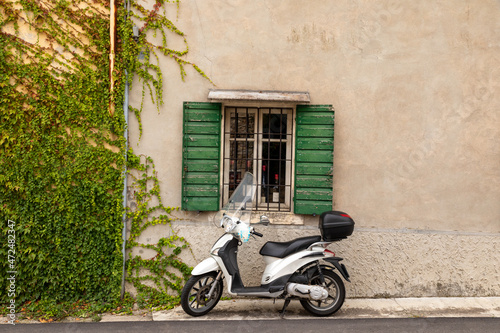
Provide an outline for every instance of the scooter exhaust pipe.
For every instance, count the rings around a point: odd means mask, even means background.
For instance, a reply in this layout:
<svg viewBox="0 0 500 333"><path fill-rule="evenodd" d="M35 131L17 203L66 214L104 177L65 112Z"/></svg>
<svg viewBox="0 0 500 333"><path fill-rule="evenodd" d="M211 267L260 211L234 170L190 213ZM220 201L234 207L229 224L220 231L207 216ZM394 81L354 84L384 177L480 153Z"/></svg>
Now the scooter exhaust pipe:
<svg viewBox="0 0 500 333"><path fill-rule="evenodd" d="M324 300L328 298L328 293L326 289L320 286L314 285L314 286L302 284L294 283L289 283L287 286L287 293L291 295L303 298L309 298L313 300Z"/></svg>

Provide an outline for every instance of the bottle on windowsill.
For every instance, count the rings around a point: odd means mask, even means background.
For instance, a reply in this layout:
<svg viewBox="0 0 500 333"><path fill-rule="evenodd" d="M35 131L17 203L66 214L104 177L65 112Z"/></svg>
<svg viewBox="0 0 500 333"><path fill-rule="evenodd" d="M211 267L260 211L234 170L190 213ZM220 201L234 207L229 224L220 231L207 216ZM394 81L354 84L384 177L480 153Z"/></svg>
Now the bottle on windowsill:
<svg viewBox="0 0 500 333"><path fill-rule="evenodd" d="M278 174L275 174L275 186L273 188L273 195L272 193L273 202L278 203L279 201L279 195L278 178Z"/></svg>

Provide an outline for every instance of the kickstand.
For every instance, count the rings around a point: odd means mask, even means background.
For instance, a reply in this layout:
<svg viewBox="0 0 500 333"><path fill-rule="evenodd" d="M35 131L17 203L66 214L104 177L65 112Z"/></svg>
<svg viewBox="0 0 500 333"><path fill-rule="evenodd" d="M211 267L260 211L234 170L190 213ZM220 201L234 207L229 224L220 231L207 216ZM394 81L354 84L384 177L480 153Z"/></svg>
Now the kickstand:
<svg viewBox="0 0 500 333"><path fill-rule="evenodd" d="M286 309L289 304L291 300L290 298L286 298L282 309L280 312L280 318L283 319L284 319L284 314L285 316Z"/></svg>

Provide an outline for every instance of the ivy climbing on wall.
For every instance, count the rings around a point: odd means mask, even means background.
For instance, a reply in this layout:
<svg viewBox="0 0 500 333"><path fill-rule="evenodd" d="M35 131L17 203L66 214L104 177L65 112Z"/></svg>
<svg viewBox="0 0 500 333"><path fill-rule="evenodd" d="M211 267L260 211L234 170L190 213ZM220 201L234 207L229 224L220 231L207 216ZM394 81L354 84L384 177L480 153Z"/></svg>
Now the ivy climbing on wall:
<svg viewBox="0 0 500 333"><path fill-rule="evenodd" d="M136 1L115 1L118 11L115 65L113 75L115 90L110 90L110 57L109 0L82 1L48 0L0 0L0 212L2 239L7 239L9 220L15 222L16 305L35 300L113 300L120 294L122 257L121 250L123 168L125 164L124 116L119 110L123 109L124 88L127 70L130 85L135 74L140 85L131 89L142 89L141 105L129 106L139 120L139 129L142 133L140 118L146 96L158 106L162 105L163 74L158 64L160 55L170 57L178 64L181 77L186 76L185 66L191 66L206 78L199 67L183 59L189 50L185 36L167 17L165 8L167 4L179 10L180 1L152 1L153 8L147 9ZM130 149L128 156L129 175L134 181L129 191L134 203L127 213L131 226L128 250L137 247L156 251L152 258L130 257L127 262L127 280L137 289L137 299L142 305L159 306L175 302L190 269L178 259L179 253L189 245L171 230L170 236L159 240L157 244L141 244L138 240L141 232L152 225L170 223L172 208L163 205L152 158L136 156ZM170 34L184 38L185 50L173 50L166 45ZM0 246L0 270L8 271L8 246ZM11 302L6 293L8 280L0 279L0 304ZM162 45L154 45L148 38L161 35ZM138 28L139 35L134 37L134 26Z"/></svg>
<svg viewBox="0 0 500 333"><path fill-rule="evenodd" d="M64 300L89 299L110 300L119 296L122 260L121 248L123 168L125 164L124 116L119 110L123 109L124 88L127 70L130 85L135 74L139 81L137 89L142 89L141 105L129 106L139 120L139 129L142 133L140 118L145 98L151 98L158 108L162 105L163 74L158 64L160 56L170 57L178 64L180 74L184 79L186 66L190 66L203 76L207 77L196 65L184 60L188 47L184 34L167 18L166 5L173 6L179 11L180 1L155 1L148 10L137 1L115 1L118 10L115 64L113 75L115 89L110 91L110 60L109 0L82 1L48 0L0 0L0 180L0 212L2 239L7 239L9 219L15 222L16 305L39 299ZM130 189L134 205L126 212L131 224L128 250L136 247L156 251L152 258L130 257L127 262L127 280L137 289L137 298L141 304L159 306L173 303L191 269L178 259L179 253L189 245L172 231L169 237L161 238L157 244L141 244L138 240L141 232L152 225L170 223L172 210L161 202L158 181L152 158L137 156L130 149L128 156L129 175L134 181ZM184 38L185 50L169 49L167 42L170 34ZM0 270L8 271L8 247L0 246ZM3 278L0 282L0 304L10 302L6 292L8 281ZM154 45L148 37L161 35L162 45ZM134 38L134 24L140 34ZM114 112L109 108L114 103Z"/></svg>
<svg viewBox="0 0 500 333"><path fill-rule="evenodd" d="M131 225L129 239L127 245L127 250L140 249L149 253L147 257L139 255L131 255L127 262L127 276L126 280L132 284L136 290L136 299L139 307L154 307L158 309L167 309L179 303L181 290L192 269L180 260L178 256L185 249L189 249L189 244L182 238L177 236L171 225L172 218L170 214L175 208L164 206L161 199L159 183L156 172L154 163L151 157L133 155L129 160L129 164L133 171L129 174L133 179L132 208L128 214ZM157 242L153 244L140 242L139 238L143 231L156 225L164 225L169 227L161 230L168 236L159 238Z"/></svg>
<svg viewBox="0 0 500 333"><path fill-rule="evenodd" d="M119 295L121 259L122 174L124 141L123 137L124 121L122 115L109 113L110 90L109 69L109 15L108 2L104 0L87 1L25 0L14 1L2 0L0 6L0 213L2 240L7 240L7 220L15 221L16 304L41 299L61 300L92 299L108 300ZM3 242L0 251L0 270L5 273L8 269L8 249ZM5 291L9 281L0 278L0 300L2 304L10 301Z"/></svg>
<svg viewBox="0 0 500 333"><path fill-rule="evenodd" d="M180 77L184 80L186 76L185 66L192 66L200 75L210 81L207 75L195 64L184 59L188 52L189 48L186 37L167 16L166 5L176 6L177 13L180 9L180 0L169 1L161 0L149 1L153 8L147 9L135 0L125 1L125 6L120 6L119 25L119 39L121 60L119 64L123 67L120 73L124 73L124 66L138 78L142 93L140 106L129 106L129 110L133 111L138 120L140 134L142 134L141 114L144 108L144 100L147 94L156 105L158 112L163 104L163 76L162 71L158 64L161 56L172 58L178 64ZM176 50L168 46L169 38L182 38L185 48L181 50ZM157 39L157 36L161 36L161 44L155 44L149 39ZM134 36L134 26L137 28Z"/></svg>
<svg viewBox="0 0 500 333"><path fill-rule="evenodd" d="M181 290L192 269L179 259L179 255L183 249L189 249L189 245L184 239L177 236L171 225L172 217L171 213L175 208L164 205L161 198L159 184L154 163L151 157L134 155L130 150L128 164L131 169L129 176L134 180L130 190L131 208L127 215L131 224L127 249L133 253L138 249L151 255L131 255L127 261L127 281L132 284L137 292L137 299L139 306L168 308L178 303ZM141 89L142 95L140 106L128 106L138 119L140 134L142 130L141 115L144 108L144 99L148 96L156 104L158 112L163 102L163 75L159 65L160 57L169 57L177 63L180 77L184 80L186 74L185 67L190 66L203 77L210 80L198 66L183 59L189 50L186 37L167 16L167 11L179 13L180 0L170 2L157 0L149 2L153 7L147 9L136 1L130 1L130 7L125 6L120 10L119 25L121 55L125 58L120 63L125 65L136 76L139 86L131 89ZM161 238L154 244L139 241L141 233L148 228L159 224L168 226L169 235ZM172 38L182 38L185 48L182 50L176 50L169 47L167 42ZM159 40L161 35L161 44L154 44L150 39Z"/></svg>

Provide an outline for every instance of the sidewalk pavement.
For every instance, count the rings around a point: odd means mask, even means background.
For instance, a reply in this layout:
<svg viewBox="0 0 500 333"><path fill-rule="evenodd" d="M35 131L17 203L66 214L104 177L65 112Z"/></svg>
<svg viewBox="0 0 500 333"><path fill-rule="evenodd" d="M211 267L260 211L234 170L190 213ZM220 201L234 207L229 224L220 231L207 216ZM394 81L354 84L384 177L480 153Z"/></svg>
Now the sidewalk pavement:
<svg viewBox="0 0 500 333"><path fill-rule="evenodd" d="M332 319L391 318L440 317L495 317L500 318L500 297L453 297L445 298L429 297L427 298L400 298L378 299L346 299L341 309L333 315L325 318ZM205 316L197 317L192 317L186 314L180 306L166 311L154 311L147 320L160 321L227 320L280 320L279 312L282 308L284 301L267 299L254 299L238 298L236 299L220 301L214 309ZM317 318L304 310L298 301L292 301L288 307L284 319L295 320ZM101 322L124 320L123 316L113 316L103 315Z"/></svg>
<svg viewBox="0 0 500 333"><path fill-rule="evenodd" d="M341 309L332 316L322 318L334 320L339 319L394 318L443 317L493 317L500 318L500 297L449 297L443 298L431 297L423 298L398 298L376 299L346 299ZM139 311L132 315L123 315L103 314L100 322L149 321L178 321L211 320L280 320L279 312L282 308L284 300L258 299L237 298L229 300L221 300L213 310L205 316L197 317L192 317L186 314L180 306L170 310L149 312ZM288 307L284 319L291 320L310 319L319 318L310 314L303 309L299 301L292 301ZM91 321L91 319L66 318L62 322L82 322ZM7 324L7 317L0 317L0 324ZM32 323L35 321L27 321L23 320L19 323Z"/></svg>

